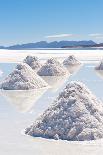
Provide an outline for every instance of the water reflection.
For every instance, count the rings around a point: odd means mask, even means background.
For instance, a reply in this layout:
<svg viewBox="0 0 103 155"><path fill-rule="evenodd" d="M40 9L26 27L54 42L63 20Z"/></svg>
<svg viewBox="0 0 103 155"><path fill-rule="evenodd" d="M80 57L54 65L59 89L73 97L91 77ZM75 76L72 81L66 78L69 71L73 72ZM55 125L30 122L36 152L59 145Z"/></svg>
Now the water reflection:
<svg viewBox="0 0 103 155"><path fill-rule="evenodd" d="M95 69L96 74L101 78L103 79L103 70L97 70Z"/></svg>
<svg viewBox="0 0 103 155"><path fill-rule="evenodd" d="M0 78L2 76L3 72L4 71L0 70Z"/></svg>
<svg viewBox="0 0 103 155"><path fill-rule="evenodd" d="M43 94L47 91L48 88L39 88L41 89L27 90L2 90L0 91L0 95L1 95L7 99L7 101L14 105L18 110L18 111L22 112L26 112L30 110L37 101L37 100L41 98Z"/></svg>
<svg viewBox="0 0 103 155"><path fill-rule="evenodd" d="M42 76L42 78L46 81L53 91L57 91L66 81L69 77L70 75L71 74L67 74L63 76Z"/></svg>
<svg viewBox="0 0 103 155"><path fill-rule="evenodd" d="M77 65L73 65L65 66L68 71L72 74L77 72L82 66L81 64L75 64Z"/></svg>

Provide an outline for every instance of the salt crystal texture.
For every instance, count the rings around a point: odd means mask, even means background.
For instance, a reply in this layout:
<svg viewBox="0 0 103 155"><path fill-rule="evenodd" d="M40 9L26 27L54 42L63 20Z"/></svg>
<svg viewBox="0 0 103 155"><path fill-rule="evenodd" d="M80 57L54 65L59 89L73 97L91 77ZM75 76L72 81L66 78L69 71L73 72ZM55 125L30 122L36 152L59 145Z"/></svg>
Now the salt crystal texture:
<svg viewBox="0 0 103 155"><path fill-rule="evenodd" d="M103 103L97 99L85 85L79 82L77 82L73 81L73 82L68 83L64 90L62 91L54 102L53 105L44 112L39 119L36 120L34 124L25 130L25 133L29 135L34 136L48 138L57 140L59 139L71 141L83 141L87 140L87 141L91 140L95 140L101 138L103 138Z"/></svg>
<svg viewBox="0 0 103 155"><path fill-rule="evenodd" d="M4 81L0 83L0 87L1 89L10 90L25 90L39 88L46 87L47 85L47 83L34 72L30 66L25 63L21 63L23 64L18 64L12 73L8 75Z"/></svg>
<svg viewBox="0 0 103 155"><path fill-rule="evenodd" d="M72 55L71 54L68 58L63 61L63 65L66 66L75 65L82 64Z"/></svg>
<svg viewBox="0 0 103 155"><path fill-rule="evenodd" d="M101 62L94 68L97 70L103 70L103 60L101 60Z"/></svg>
<svg viewBox="0 0 103 155"><path fill-rule="evenodd" d="M41 68L38 72L39 75L42 76L62 76L66 74L67 72L67 71L64 66L59 63L61 62L59 62L54 58L50 58L52 59L48 59L47 61Z"/></svg>
<svg viewBox="0 0 103 155"><path fill-rule="evenodd" d="M37 57L33 56L27 56L24 60L23 62L28 64L33 70L38 71L41 67L42 66L40 62Z"/></svg>

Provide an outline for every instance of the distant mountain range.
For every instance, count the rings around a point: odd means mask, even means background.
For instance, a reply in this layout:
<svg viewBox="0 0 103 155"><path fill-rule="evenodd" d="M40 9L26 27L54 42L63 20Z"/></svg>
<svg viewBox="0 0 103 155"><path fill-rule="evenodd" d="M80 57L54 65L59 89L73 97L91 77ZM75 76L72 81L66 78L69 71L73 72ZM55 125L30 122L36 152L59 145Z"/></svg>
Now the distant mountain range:
<svg viewBox="0 0 103 155"><path fill-rule="evenodd" d="M91 40L87 41L58 41L60 42L55 41L48 43L50 42L42 41L34 43L20 44L15 45L6 47L4 46L0 46L0 49L9 49L13 50L28 49L33 49L40 48L38 49L43 48L68 48L83 47L98 47L103 46L103 43L99 44L98 44Z"/></svg>

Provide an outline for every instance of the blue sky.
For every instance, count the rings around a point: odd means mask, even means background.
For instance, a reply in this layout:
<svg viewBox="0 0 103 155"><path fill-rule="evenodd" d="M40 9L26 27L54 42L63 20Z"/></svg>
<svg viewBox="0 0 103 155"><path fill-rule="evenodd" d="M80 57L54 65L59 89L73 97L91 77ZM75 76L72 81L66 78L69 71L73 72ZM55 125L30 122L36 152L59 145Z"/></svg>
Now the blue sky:
<svg viewBox="0 0 103 155"><path fill-rule="evenodd" d="M7 45L31 42L34 42L42 40L52 41L57 40L87 40L89 39L94 40L98 42L102 42L103 40L103 0L0 0L0 45Z"/></svg>

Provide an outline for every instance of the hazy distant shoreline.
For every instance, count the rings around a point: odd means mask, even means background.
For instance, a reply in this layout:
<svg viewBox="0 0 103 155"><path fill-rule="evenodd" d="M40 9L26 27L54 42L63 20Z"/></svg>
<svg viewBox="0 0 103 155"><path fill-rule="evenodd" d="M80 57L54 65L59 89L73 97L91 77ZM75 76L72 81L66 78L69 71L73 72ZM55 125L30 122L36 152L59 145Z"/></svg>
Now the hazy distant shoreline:
<svg viewBox="0 0 103 155"><path fill-rule="evenodd" d="M44 49L40 50L42 49L28 50L3 50L5 49L1 50L0 48L0 63L17 63L22 62L24 58L28 55L34 55L38 57L42 60L42 61L47 59L51 57L56 57L62 61L62 60L70 55L75 55L77 58L78 59L85 62L86 61L93 61L94 63L94 60L97 61L101 60L103 57L103 50L60 50L62 49L58 50L51 49L47 50ZM45 54L45 58L44 60L44 56Z"/></svg>

